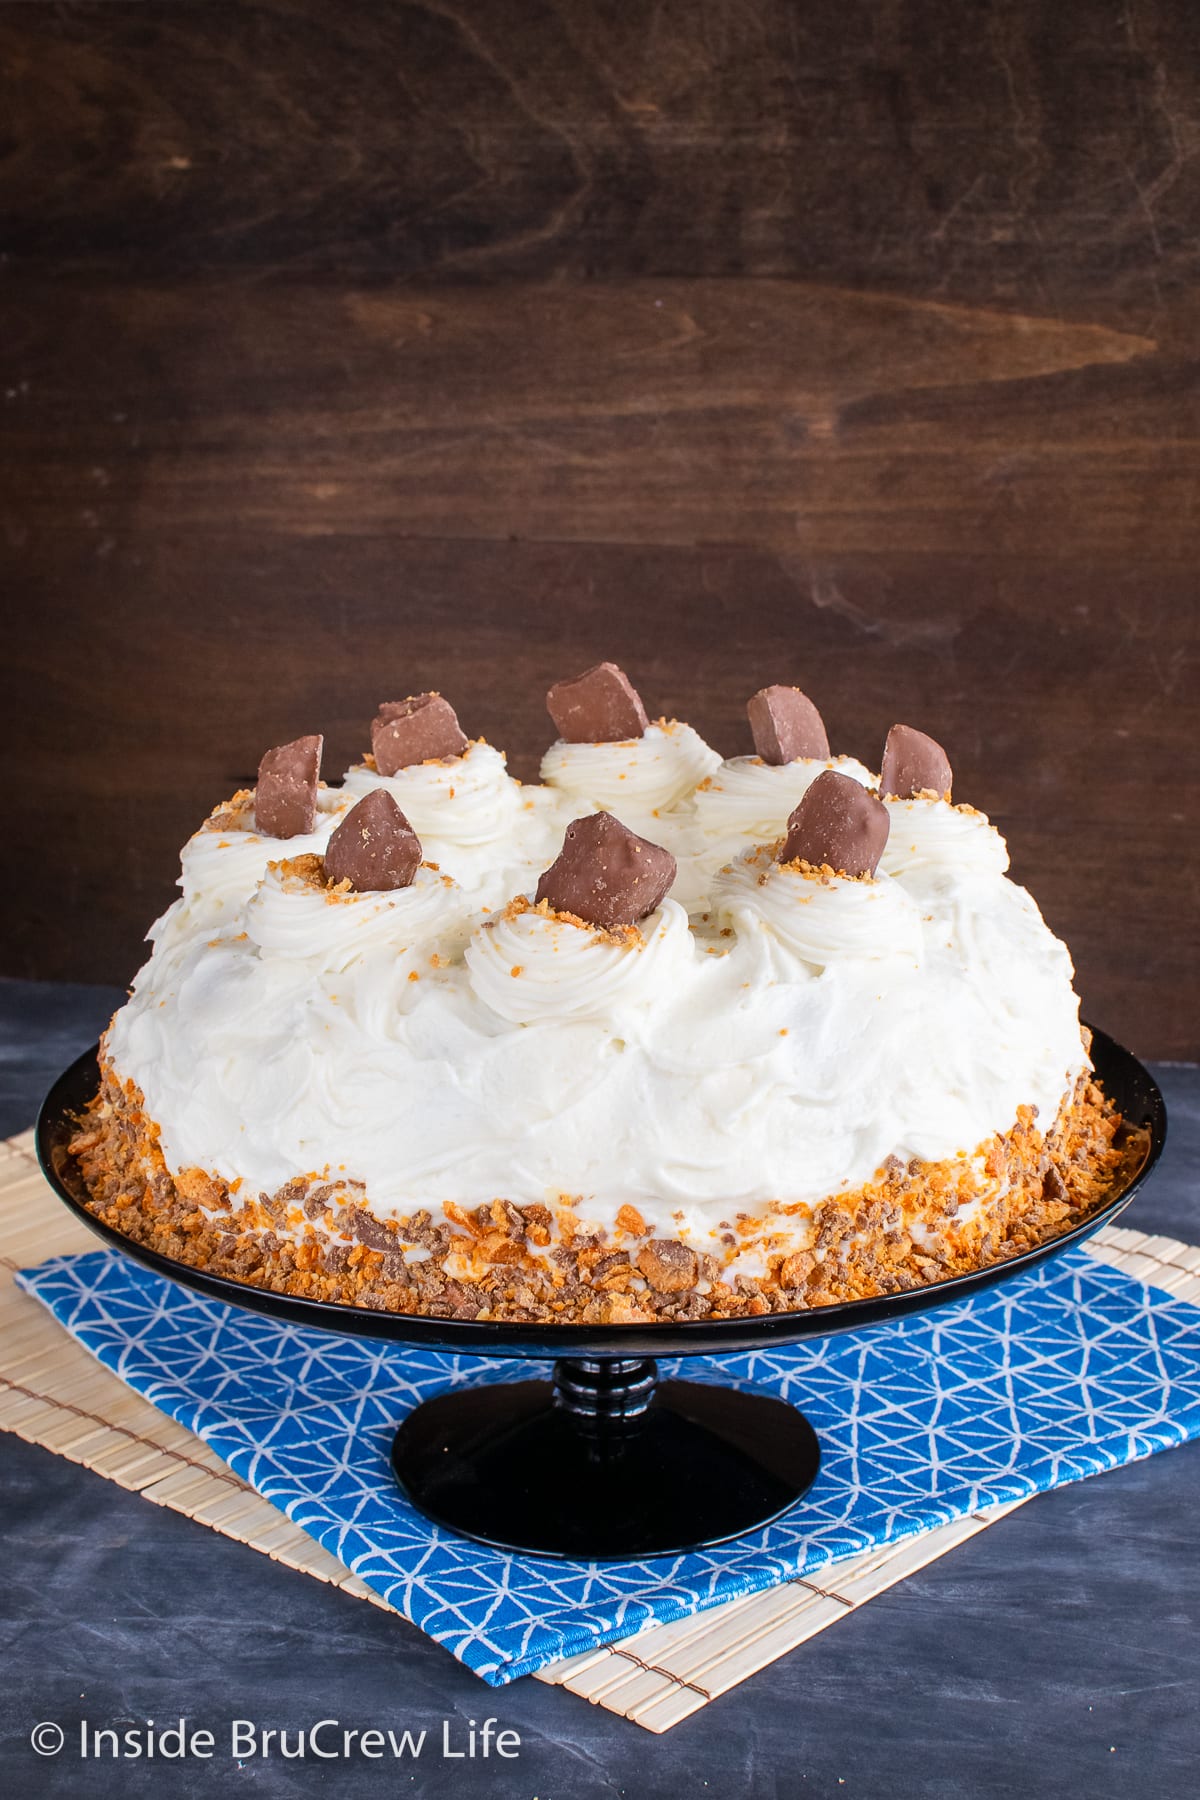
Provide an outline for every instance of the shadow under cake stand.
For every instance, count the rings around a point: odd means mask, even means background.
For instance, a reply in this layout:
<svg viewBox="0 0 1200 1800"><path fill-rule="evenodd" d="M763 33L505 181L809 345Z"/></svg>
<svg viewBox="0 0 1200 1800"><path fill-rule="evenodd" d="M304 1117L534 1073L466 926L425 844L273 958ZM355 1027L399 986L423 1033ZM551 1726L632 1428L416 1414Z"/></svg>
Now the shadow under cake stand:
<svg viewBox="0 0 1200 1800"><path fill-rule="evenodd" d="M101 1238L157 1273L216 1299L305 1327L456 1352L553 1360L552 1379L482 1384L431 1397L408 1414L395 1433L390 1462L402 1490L423 1514L458 1533L510 1551L581 1560L649 1557L719 1544L765 1524L792 1506L814 1482L821 1458L816 1434L801 1413L786 1401L745 1388L658 1379L656 1360L766 1349L875 1324L941 1306L1011 1278L1088 1237L1124 1209L1157 1162L1167 1135L1164 1103L1154 1080L1134 1056L1101 1031L1094 1031L1091 1055L1103 1087L1129 1124L1148 1131L1147 1156L1100 1207L1058 1236L1006 1261L906 1292L761 1317L605 1327L455 1320L397 1314L280 1294L181 1264L125 1237L91 1213L77 1164L66 1151L78 1117L98 1089L97 1052L89 1050L59 1077L43 1104L36 1131L39 1160L48 1181L63 1202Z"/></svg>

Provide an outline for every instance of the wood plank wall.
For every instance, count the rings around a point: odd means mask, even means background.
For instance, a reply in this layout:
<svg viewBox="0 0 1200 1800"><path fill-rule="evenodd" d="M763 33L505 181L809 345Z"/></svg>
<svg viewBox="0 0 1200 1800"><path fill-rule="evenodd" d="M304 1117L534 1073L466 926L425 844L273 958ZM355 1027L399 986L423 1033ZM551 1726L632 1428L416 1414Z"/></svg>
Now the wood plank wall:
<svg viewBox="0 0 1200 1800"><path fill-rule="evenodd" d="M435 684L529 776L550 734L544 687L604 655L626 664L653 710L686 716L728 754L748 747L743 700L768 680L800 682L824 709L836 746L872 760L894 718L924 726L949 746L960 795L992 812L1048 918L1073 946L1087 1013L1147 1055L1197 1054L1197 566L1200 549L1200 12L1186 0L963 4L958 0L479 0L425 4L123 0L0 4L0 578L10 620L4 674L11 872L0 897L1 972L110 981L133 974L145 925L170 897L179 841L274 741L323 728L335 773L360 748L376 701Z"/></svg>

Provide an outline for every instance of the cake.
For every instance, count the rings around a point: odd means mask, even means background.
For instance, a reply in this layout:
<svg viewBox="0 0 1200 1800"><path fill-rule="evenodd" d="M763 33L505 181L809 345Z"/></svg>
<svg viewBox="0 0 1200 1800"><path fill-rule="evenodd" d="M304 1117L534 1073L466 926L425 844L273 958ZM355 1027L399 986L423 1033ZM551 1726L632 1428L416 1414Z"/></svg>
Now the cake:
<svg viewBox="0 0 1200 1800"><path fill-rule="evenodd" d="M1092 1072L1068 955L1027 892L1009 879L1006 843L981 812L953 800L950 761L933 738L901 724L887 732L878 770L831 752L817 708L795 687L767 687L747 703L754 752L723 759L686 722L651 718L624 672L604 663L551 689L547 704L557 731L535 786L510 778L502 752L463 731L448 699L430 692L380 706L367 752L335 786L321 781L322 738L308 735L264 755L256 786L222 802L183 847L179 898L149 931L153 951L101 1042L101 1084L71 1143L97 1216L177 1261L273 1290L374 1309L454 1318L613 1324L758 1315L901 1291L1000 1260L1059 1232L1108 1193L1131 1146Z"/></svg>

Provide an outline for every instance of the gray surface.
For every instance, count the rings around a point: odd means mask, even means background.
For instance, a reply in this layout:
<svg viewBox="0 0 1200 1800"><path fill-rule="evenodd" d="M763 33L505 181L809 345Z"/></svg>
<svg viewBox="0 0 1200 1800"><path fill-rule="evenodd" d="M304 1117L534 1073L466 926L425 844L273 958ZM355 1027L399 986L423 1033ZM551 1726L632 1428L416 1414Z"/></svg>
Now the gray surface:
<svg viewBox="0 0 1200 1800"><path fill-rule="evenodd" d="M988 1800L993 1796L1193 1800L1200 1786L1200 1538L1196 1502L1200 1443L1042 1497L660 1739L532 1679L491 1691L413 1629L10 1437L0 1437L0 1536L6 1580L0 1591L0 1791L24 1795L206 1795L237 1790L271 1797L335 1791L346 1800L381 1792L551 1800L747 1795ZM0 982L0 1121L6 1134L29 1123L46 1079L95 1037L119 996L111 990L47 988ZM431 1740L419 1762L230 1760L222 1751L231 1718L287 1728L335 1717L352 1727L428 1729ZM219 1734L213 1761L81 1764L72 1750L40 1762L26 1742L35 1722L170 1722L180 1715ZM1196 1178L1200 1159L1200 1070L1159 1067L1171 1114L1171 1141L1160 1171L1126 1217L1134 1225L1200 1241ZM491 1716L522 1735L521 1758L507 1763L441 1760L442 1722Z"/></svg>

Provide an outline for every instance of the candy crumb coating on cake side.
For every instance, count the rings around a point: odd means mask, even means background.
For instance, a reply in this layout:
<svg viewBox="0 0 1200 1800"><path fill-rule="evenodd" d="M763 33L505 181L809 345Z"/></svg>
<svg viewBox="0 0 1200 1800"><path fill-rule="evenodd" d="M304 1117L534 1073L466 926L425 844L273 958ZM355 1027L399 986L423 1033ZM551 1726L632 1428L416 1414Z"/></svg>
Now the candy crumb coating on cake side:
<svg viewBox="0 0 1200 1800"><path fill-rule="evenodd" d="M199 1168L171 1176L137 1090L106 1066L101 1088L72 1143L98 1219L172 1260L272 1291L379 1310L453 1318L522 1322L613 1324L763 1316L904 1291L1010 1258L1065 1230L1099 1204L1117 1179L1145 1157L1145 1133L1128 1130L1095 1081L1085 1075L1045 1135L1025 1107L1014 1129L967 1156L936 1164L895 1162L867 1186L807 1208L798 1234L795 1208L733 1217L722 1257L698 1251L680 1240L652 1236L636 1207L622 1207L613 1232L578 1230L569 1196L556 1208L497 1199L473 1206L443 1203L447 1223L435 1224L427 1209L387 1224L374 1216L362 1185L321 1172L295 1179L273 1194L250 1195ZM727 1273L726 1264L749 1249L761 1251L766 1274Z"/></svg>
<svg viewBox="0 0 1200 1800"><path fill-rule="evenodd" d="M952 768L942 746L912 726L891 727L877 777L852 757L832 757L817 708L798 688L764 687L747 705L757 755L722 760L687 724L650 717L624 671L605 662L552 688L547 704L559 731L537 787L513 782L500 751L462 731L450 702L433 691L381 703L366 751L337 788L320 780L322 739L314 734L266 751L257 784L215 809L183 849L180 899L151 930L153 952L101 1043L101 1083L70 1144L98 1219L171 1260L267 1290L377 1310L458 1319L610 1325L758 1316L902 1292L1011 1258L1086 1218L1142 1161L1146 1134L1126 1127L1092 1073L1068 956L1026 893L1007 878L1007 846L982 813L951 799Z"/></svg>

